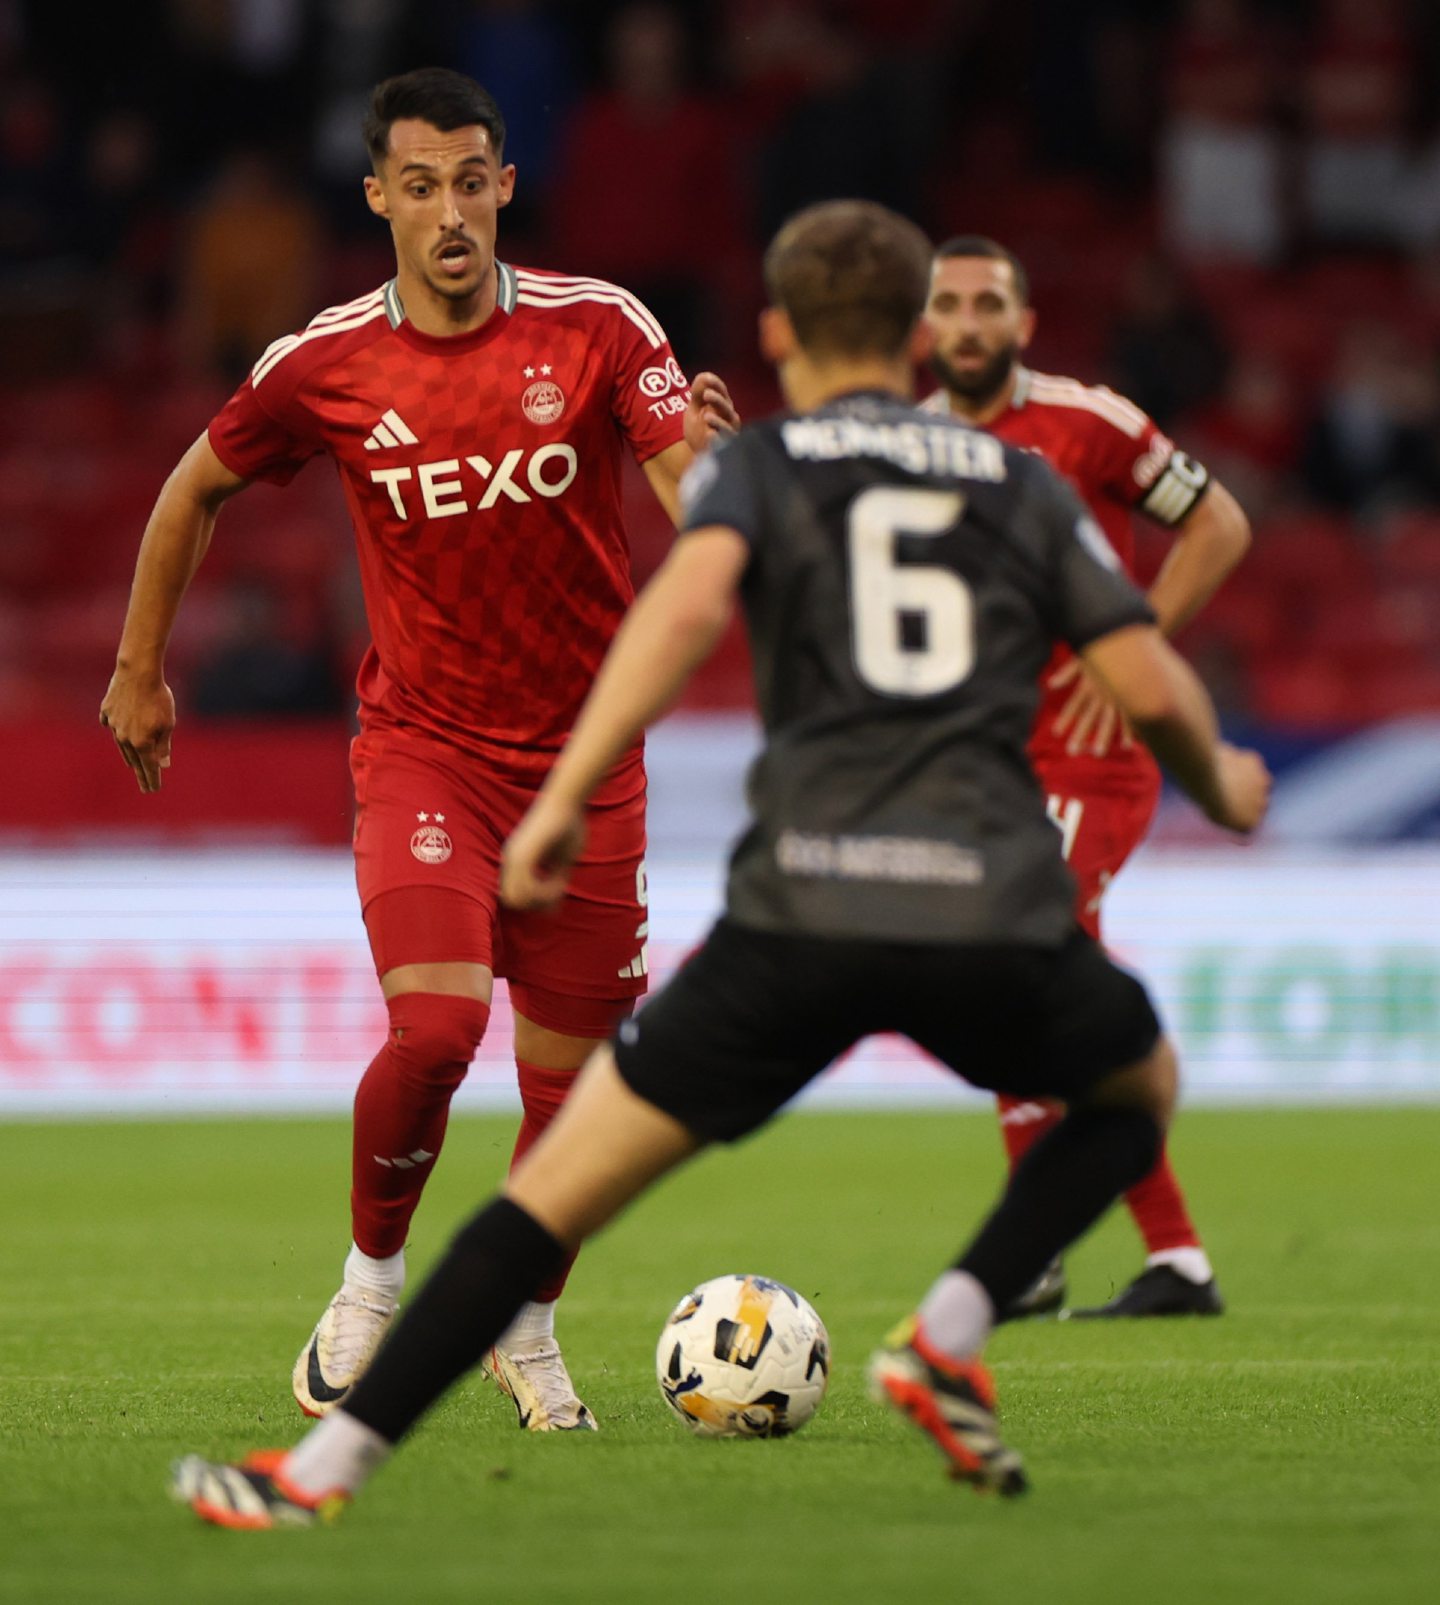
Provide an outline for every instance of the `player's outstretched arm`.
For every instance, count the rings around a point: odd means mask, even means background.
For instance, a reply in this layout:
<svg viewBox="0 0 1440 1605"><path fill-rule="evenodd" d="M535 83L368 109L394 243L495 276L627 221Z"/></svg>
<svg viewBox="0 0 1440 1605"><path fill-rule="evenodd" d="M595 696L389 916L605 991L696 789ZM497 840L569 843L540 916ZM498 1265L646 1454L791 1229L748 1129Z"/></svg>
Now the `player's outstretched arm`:
<svg viewBox="0 0 1440 1605"><path fill-rule="evenodd" d="M501 899L510 907L535 908L556 904L564 894L567 874L584 843L583 808L592 793L642 731L672 705L697 667L713 652L731 617L736 591L749 558L749 544L732 529L710 525L682 536L632 607L613 643L572 733L530 810L505 845L501 873Z"/></svg>
<svg viewBox="0 0 1440 1605"><path fill-rule="evenodd" d="M142 793L160 790L162 770L169 766L171 736L175 722L174 698L164 680L164 656L181 600L208 547L216 515L225 501L248 483L223 465L203 433L177 464L156 501L141 544L115 670L101 706L99 722L109 728L122 757L134 773Z"/></svg>
<svg viewBox="0 0 1440 1605"><path fill-rule="evenodd" d="M1084 664L1099 677L1139 735L1204 813L1219 826L1244 834L1254 831L1263 819L1269 802L1270 776L1260 755L1221 742L1213 704L1198 677L1152 625L1132 625L1098 638L1083 649Z"/></svg>
<svg viewBox="0 0 1440 1605"><path fill-rule="evenodd" d="M740 418L723 380L710 371L695 376L684 421L684 439L645 461L644 469L653 491L667 514L678 529L681 519L679 482L695 458L718 437L734 434L740 428Z"/></svg>

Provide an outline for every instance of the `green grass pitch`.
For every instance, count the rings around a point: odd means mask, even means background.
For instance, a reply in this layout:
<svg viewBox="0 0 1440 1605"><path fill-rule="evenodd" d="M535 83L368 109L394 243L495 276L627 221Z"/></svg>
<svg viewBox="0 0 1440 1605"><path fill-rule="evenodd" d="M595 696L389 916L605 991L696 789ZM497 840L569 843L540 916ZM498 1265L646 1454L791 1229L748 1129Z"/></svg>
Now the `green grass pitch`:
<svg viewBox="0 0 1440 1605"><path fill-rule="evenodd" d="M293 1441L301 1426L287 1387L291 1361L336 1278L346 1238L347 1128L339 1121L15 1126L0 1131L0 1592L4 1602L442 1602L907 1601L1308 1605L1436 1599L1440 1580L1440 1110L1195 1112L1182 1119L1174 1147L1233 1309L1222 1320L1004 1328L991 1348L1011 1437L1027 1456L1035 1488L1027 1500L1003 1505L946 1482L931 1447L865 1396L866 1353L953 1256L998 1182L999 1139L986 1115L799 1115L732 1153L711 1154L647 1199L582 1258L560 1321L574 1373L604 1429L592 1439L522 1435L507 1403L477 1380L456 1391L334 1530L254 1535L208 1531L164 1497L167 1462L182 1451L232 1452ZM695 1280L748 1269L790 1281L815 1301L831 1327L836 1363L827 1405L805 1433L784 1442L693 1441L663 1409L653 1381L653 1344L667 1308ZM417 1224L414 1270L502 1173L512 1122L459 1119ZM1118 1216L1072 1257L1072 1294L1098 1300L1140 1267L1128 1219Z"/></svg>

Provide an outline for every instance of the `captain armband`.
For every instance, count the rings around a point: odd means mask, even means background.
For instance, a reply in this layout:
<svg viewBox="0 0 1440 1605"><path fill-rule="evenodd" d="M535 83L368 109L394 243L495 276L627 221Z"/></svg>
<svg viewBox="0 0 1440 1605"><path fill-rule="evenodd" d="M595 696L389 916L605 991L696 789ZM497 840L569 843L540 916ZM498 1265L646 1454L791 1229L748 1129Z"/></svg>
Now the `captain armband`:
<svg viewBox="0 0 1440 1605"><path fill-rule="evenodd" d="M1182 451L1175 450L1138 506L1152 520L1166 527L1176 527L1185 520L1204 494L1210 483L1210 475L1206 468Z"/></svg>

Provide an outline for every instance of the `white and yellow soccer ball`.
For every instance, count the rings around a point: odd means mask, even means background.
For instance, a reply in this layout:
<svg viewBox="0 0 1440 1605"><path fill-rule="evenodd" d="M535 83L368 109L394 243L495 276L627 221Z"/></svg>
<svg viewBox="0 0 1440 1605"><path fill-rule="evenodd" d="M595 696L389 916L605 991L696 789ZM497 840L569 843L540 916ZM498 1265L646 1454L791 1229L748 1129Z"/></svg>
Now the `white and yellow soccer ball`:
<svg viewBox="0 0 1440 1605"><path fill-rule="evenodd" d="M823 1321L808 1302L785 1284L757 1276L726 1275L702 1283L680 1301L662 1328L657 1349L657 1374L664 1400L691 1431L703 1437L778 1437L793 1433L812 1418L826 1393L830 1363L829 1338Z"/></svg>

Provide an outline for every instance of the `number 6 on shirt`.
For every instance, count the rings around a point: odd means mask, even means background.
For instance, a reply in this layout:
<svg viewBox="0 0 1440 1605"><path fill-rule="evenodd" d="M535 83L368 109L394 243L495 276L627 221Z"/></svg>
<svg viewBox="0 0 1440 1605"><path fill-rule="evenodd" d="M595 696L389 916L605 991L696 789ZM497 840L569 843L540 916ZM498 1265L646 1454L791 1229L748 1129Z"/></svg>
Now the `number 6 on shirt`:
<svg viewBox="0 0 1440 1605"><path fill-rule="evenodd" d="M954 689L971 674L975 661L973 595L962 577L946 566L897 561L898 538L933 537L952 531L965 513L965 498L959 493L916 487L874 486L856 496L847 515L853 659L859 675L872 689L886 694L913 697L931 696ZM907 647L901 631L907 616L920 620L924 644Z"/></svg>

